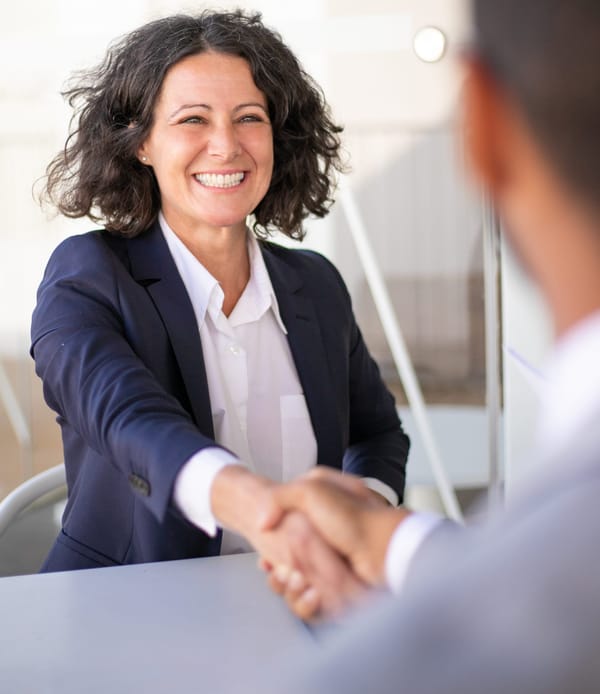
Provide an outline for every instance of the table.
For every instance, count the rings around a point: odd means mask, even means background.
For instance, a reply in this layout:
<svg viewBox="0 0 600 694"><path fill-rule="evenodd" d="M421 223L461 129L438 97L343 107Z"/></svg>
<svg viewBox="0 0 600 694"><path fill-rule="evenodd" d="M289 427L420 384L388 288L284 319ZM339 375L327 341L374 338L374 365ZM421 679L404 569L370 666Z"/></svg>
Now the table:
<svg viewBox="0 0 600 694"><path fill-rule="evenodd" d="M255 554L249 554L16 577L0 578L0 692L11 694L132 694L196 693L217 694L221 691L244 691L244 675L280 659L287 649L318 647L310 630L290 613L281 599L270 593Z"/></svg>

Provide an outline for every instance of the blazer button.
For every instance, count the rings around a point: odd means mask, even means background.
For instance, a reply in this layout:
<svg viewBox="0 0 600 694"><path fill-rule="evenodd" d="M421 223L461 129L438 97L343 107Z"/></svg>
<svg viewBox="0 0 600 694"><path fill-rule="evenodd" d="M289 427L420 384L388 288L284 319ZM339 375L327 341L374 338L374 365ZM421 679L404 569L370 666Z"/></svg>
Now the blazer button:
<svg viewBox="0 0 600 694"><path fill-rule="evenodd" d="M150 496L150 485L147 480L137 475L132 473L128 478L130 484L134 490L144 496Z"/></svg>

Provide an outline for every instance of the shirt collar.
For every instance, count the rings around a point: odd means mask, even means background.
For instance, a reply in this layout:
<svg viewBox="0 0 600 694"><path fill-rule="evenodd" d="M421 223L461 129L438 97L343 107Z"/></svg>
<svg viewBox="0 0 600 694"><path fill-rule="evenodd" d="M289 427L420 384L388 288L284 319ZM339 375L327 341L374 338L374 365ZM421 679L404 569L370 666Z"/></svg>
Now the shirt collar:
<svg viewBox="0 0 600 694"><path fill-rule="evenodd" d="M541 412L539 429L540 445L556 449L569 439L593 412L600 400L600 370L598 366L598 356L600 352L600 310L581 321L558 340L550 355L545 370L547 381Z"/></svg>
<svg viewBox="0 0 600 694"><path fill-rule="evenodd" d="M196 258L168 225L164 215L160 211L158 219L164 237L191 301L199 327L204 323L207 311L215 323L222 309L224 294L218 282ZM277 300L262 254L258 241L252 233L247 232L250 267L250 278L248 283L229 318L230 323L234 326L259 320L270 308L283 334L288 333L281 317Z"/></svg>
<svg viewBox="0 0 600 694"><path fill-rule="evenodd" d="M240 298L238 305L245 303L247 292L250 296L254 295L255 299L255 306L257 310L256 320L265 312L270 309L272 311L276 321L283 333L287 335L287 330L282 320L276 295L269 275L266 266L260 246L254 234L248 231L248 246L251 277L246 289ZM232 314L231 318L236 311L238 307L237 305Z"/></svg>

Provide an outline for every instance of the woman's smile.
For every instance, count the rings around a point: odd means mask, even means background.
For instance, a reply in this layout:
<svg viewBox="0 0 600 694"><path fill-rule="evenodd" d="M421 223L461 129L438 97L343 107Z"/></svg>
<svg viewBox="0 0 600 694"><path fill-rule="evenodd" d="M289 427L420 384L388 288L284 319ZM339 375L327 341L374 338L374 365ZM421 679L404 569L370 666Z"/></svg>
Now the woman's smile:
<svg viewBox="0 0 600 694"><path fill-rule="evenodd" d="M245 179L245 172L241 171L236 173L214 172L199 173L194 175L194 178L204 187L220 189L230 189L238 187Z"/></svg>

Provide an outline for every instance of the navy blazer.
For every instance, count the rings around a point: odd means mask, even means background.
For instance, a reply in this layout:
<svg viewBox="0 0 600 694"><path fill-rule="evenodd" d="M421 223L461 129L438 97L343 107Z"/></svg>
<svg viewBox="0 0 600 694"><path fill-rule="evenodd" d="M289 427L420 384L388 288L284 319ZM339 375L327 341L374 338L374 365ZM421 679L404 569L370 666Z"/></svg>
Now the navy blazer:
<svg viewBox="0 0 600 694"><path fill-rule="evenodd" d="M53 253L41 284L32 322L32 352L48 405L57 412L62 432L68 489L63 528L42 569L50 571L214 555L220 552L220 535L212 539L183 518L171 501L173 483L182 465L198 450L215 445L210 402L200 340L192 305L157 223L146 232L130 240L99 231L68 238ZM260 244L288 334L288 340L304 392L318 447L318 463L379 479L403 495L409 440L402 430L393 401L361 337L343 281L331 263L315 252L290 250L265 242Z"/></svg>

